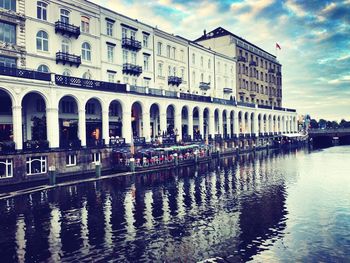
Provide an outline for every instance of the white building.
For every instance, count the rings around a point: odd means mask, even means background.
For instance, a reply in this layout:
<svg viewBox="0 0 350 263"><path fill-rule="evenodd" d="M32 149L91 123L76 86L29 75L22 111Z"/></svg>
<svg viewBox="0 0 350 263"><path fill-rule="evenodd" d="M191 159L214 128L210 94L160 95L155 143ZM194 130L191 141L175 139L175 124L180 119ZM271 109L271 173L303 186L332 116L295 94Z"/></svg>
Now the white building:
<svg viewBox="0 0 350 263"><path fill-rule="evenodd" d="M142 144L163 135L164 139L174 137L179 141L203 140L210 141L220 138L220 145L227 147L262 145L279 134L297 132L296 110L265 108L249 103L236 101L236 62L234 58L206 48L184 38L167 33L135 20L85 1L24 1L2 0L0 8L0 22L3 26L3 31L0 35L0 129L0 166L9 168L3 177L23 178L21 174L34 175L46 174L50 165L56 166L60 173L66 174L92 170L94 162L102 156L103 166L108 167L110 155L116 138L124 138L126 143Z"/></svg>

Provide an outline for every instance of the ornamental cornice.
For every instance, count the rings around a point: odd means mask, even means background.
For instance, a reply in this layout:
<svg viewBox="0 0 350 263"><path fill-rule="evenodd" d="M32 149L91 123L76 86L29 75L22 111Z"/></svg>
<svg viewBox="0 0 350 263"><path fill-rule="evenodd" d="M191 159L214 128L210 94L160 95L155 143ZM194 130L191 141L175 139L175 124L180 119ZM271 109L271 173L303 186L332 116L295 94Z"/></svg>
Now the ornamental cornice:
<svg viewBox="0 0 350 263"><path fill-rule="evenodd" d="M26 18L24 14L15 12L11 10L7 10L2 8L0 8L0 19L6 21L18 24L24 24Z"/></svg>

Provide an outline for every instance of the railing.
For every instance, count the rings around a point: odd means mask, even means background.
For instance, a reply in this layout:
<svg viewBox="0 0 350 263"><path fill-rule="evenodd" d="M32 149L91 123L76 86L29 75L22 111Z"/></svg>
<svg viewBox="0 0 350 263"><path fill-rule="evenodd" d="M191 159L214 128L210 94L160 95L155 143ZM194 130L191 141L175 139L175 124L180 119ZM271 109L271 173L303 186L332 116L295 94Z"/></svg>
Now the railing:
<svg viewBox="0 0 350 263"><path fill-rule="evenodd" d="M60 148L63 149L77 149L81 148L81 141L78 139L74 139L76 140L61 140L60 143Z"/></svg>
<svg viewBox="0 0 350 263"><path fill-rule="evenodd" d="M257 65L258 64L254 61L250 61L249 66L251 66L256 67Z"/></svg>
<svg viewBox="0 0 350 263"><path fill-rule="evenodd" d="M223 89L224 93L232 93L233 91L233 89L231 88L225 88Z"/></svg>
<svg viewBox="0 0 350 263"><path fill-rule="evenodd" d="M164 91L165 93L163 94L167 97L177 97L177 92L173 91L164 90L166 91Z"/></svg>
<svg viewBox="0 0 350 263"><path fill-rule="evenodd" d="M56 55L56 63L60 63L60 62L64 65L68 63L68 64L77 66L78 68L81 63L81 56L78 56L76 55L63 52L57 52Z"/></svg>
<svg viewBox="0 0 350 263"><path fill-rule="evenodd" d="M37 151L45 150L49 149L49 142L46 140L29 140L25 142L24 141L23 148L24 150L28 150Z"/></svg>
<svg viewBox="0 0 350 263"><path fill-rule="evenodd" d="M141 42L131 38L127 38L125 36L122 40L122 47L128 49L136 51L138 51L142 48L141 43Z"/></svg>
<svg viewBox="0 0 350 263"><path fill-rule="evenodd" d="M269 70L268 68L268 73L275 73L275 70L271 68Z"/></svg>
<svg viewBox="0 0 350 263"><path fill-rule="evenodd" d="M15 151L15 143L12 141L3 141L1 142L0 143L0 154L11 153Z"/></svg>
<svg viewBox="0 0 350 263"><path fill-rule="evenodd" d="M133 137L133 142L135 146L144 146L146 143L145 137Z"/></svg>
<svg viewBox="0 0 350 263"><path fill-rule="evenodd" d="M96 148L104 147L105 143L105 140L103 139L88 139L87 142L87 146L90 147L98 147Z"/></svg>
<svg viewBox="0 0 350 263"><path fill-rule="evenodd" d="M124 63L123 66L123 72L124 74L137 75L137 76L141 74L142 72L142 67L140 66L135 65L128 63Z"/></svg>
<svg viewBox="0 0 350 263"><path fill-rule="evenodd" d="M182 141L185 142L191 142L192 140L190 135L185 135L182 137Z"/></svg>
<svg viewBox="0 0 350 263"><path fill-rule="evenodd" d="M272 106L266 105L260 105L259 103L258 108L267 109L272 109Z"/></svg>
<svg viewBox="0 0 350 263"><path fill-rule="evenodd" d="M49 73L40 72L31 70L28 70L10 67L0 66L0 75L15 77L31 79L47 81L50 81L51 79L51 74Z"/></svg>
<svg viewBox="0 0 350 263"><path fill-rule="evenodd" d="M109 141L109 145L112 146L123 146L127 143L125 143L125 138L111 138Z"/></svg>
<svg viewBox="0 0 350 263"><path fill-rule="evenodd" d="M162 144L167 145L171 145L176 144L176 137L174 136L163 136L162 139Z"/></svg>
<svg viewBox="0 0 350 263"><path fill-rule="evenodd" d="M238 56L237 59L238 62L246 62L246 58L242 56Z"/></svg>
<svg viewBox="0 0 350 263"><path fill-rule="evenodd" d="M199 142L203 141L203 139L201 135L194 135L193 138L193 142Z"/></svg>
<svg viewBox="0 0 350 263"><path fill-rule="evenodd" d="M199 88L202 90L206 90L210 89L210 82L206 83L207 82L200 82L199 84Z"/></svg>
<svg viewBox="0 0 350 263"><path fill-rule="evenodd" d="M213 98L213 103L216 103L224 105L236 105L236 102L233 100L229 100L217 98Z"/></svg>
<svg viewBox="0 0 350 263"><path fill-rule="evenodd" d="M80 27L76 26L66 23L60 21L56 21L58 22L55 22L55 33L61 33L61 34L70 36L74 36L77 38L78 38L81 32L80 31Z"/></svg>
<svg viewBox="0 0 350 263"><path fill-rule="evenodd" d="M242 102L238 101L237 104L238 106L242 106L247 107L255 108L255 104L254 103Z"/></svg>
<svg viewBox="0 0 350 263"><path fill-rule="evenodd" d="M276 107L276 106L272 108L275 110L285 111L285 108L280 107Z"/></svg>
<svg viewBox="0 0 350 263"><path fill-rule="evenodd" d="M79 78L60 75L55 75L55 82L57 85L64 86L83 88L91 89L104 91L121 92L126 92L126 85L124 84L105 82L93 80Z"/></svg>
<svg viewBox="0 0 350 263"><path fill-rule="evenodd" d="M191 94L185 93L180 93L180 99L190 100L204 102L211 102L211 97L198 95Z"/></svg>
<svg viewBox="0 0 350 263"><path fill-rule="evenodd" d="M296 112L296 109L290 109L286 108L286 111L289 112Z"/></svg>
<svg viewBox="0 0 350 263"><path fill-rule="evenodd" d="M137 86L130 86L130 91L133 92L137 93L146 94L146 89L145 87Z"/></svg>
<svg viewBox="0 0 350 263"><path fill-rule="evenodd" d="M168 84L173 85L179 86L182 82L182 78L175 76L169 76L168 79Z"/></svg>
<svg viewBox="0 0 350 263"><path fill-rule="evenodd" d="M149 94L157 96L162 96L163 94L162 95L162 90L153 88L149 88L148 90Z"/></svg>

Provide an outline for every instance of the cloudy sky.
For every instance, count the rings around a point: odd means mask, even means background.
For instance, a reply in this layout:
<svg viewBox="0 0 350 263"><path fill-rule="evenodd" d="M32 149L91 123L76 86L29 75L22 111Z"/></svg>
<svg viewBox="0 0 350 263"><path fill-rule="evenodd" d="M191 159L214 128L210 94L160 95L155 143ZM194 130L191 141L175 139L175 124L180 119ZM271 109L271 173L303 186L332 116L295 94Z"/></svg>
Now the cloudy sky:
<svg viewBox="0 0 350 263"><path fill-rule="evenodd" d="M226 0L222 1L208 0L150 0L146 1L120 0L91 0L96 3L161 29L191 39L195 39L202 35L204 29L210 31L220 26L252 42L275 55L275 45L277 41L283 50L277 52L278 59L283 66L283 102L286 107L297 108L300 113L309 113L313 117L339 120L343 118L350 120L350 0L327 1L323 0L307 0L303 1L293 0Z"/></svg>

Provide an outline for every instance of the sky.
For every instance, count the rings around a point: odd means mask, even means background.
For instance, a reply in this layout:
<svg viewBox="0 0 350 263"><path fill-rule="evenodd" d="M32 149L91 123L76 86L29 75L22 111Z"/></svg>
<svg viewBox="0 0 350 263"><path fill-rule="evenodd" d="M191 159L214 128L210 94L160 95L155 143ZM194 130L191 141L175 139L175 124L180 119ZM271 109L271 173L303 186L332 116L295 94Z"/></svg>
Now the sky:
<svg viewBox="0 0 350 263"><path fill-rule="evenodd" d="M220 26L270 52L276 54L275 47L276 41L282 48L278 50L277 58L282 65L283 91L283 107L296 108L300 114L310 114L312 118L322 118L332 120L350 119L350 0L327 1L323 0L309 0L305 1L291 0L226 0L222 1L208 0L151 0L145 1L123 0L91 0L95 3L168 32L194 40L202 35L204 28L208 32Z"/></svg>

